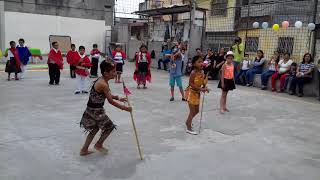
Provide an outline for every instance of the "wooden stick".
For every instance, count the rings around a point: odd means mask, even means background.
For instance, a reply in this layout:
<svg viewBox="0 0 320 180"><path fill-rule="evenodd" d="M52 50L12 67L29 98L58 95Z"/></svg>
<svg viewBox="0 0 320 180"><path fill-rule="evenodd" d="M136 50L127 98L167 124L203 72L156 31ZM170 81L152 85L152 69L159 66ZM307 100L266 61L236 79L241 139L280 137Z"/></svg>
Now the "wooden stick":
<svg viewBox="0 0 320 180"><path fill-rule="evenodd" d="M200 120L199 131L199 135L201 132L202 119L203 115L203 111L205 96L206 92L204 92L202 100L201 109ZM207 80L209 73L209 71L206 75L206 78L205 79ZM208 84L205 84L205 88L207 85Z"/></svg>
<svg viewBox="0 0 320 180"><path fill-rule="evenodd" d="M203 116L203 111L205 96L205 92L203 95L201 109L200 120L199 131L199 135L201 132L202 118Z"/></svg>
<svg viewBox="0 0 320 180"><path fill-rule="evenodd" d="M141 150L139 141L136 128L133 116L133 114L134 113L130 112L132 123L135 135L137 145L140 157L141 160L143 160L143 158ZM129 106L131 107L130 102L128 96L129 95L126 95L127 101Z"/></svg>

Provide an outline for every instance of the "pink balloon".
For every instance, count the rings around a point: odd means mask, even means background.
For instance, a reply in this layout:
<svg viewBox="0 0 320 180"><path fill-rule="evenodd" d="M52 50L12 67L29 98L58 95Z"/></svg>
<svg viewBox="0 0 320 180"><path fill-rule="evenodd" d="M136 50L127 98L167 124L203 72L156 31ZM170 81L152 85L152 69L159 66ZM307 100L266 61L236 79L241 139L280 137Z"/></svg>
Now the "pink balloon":
<svg viewBox="0 0 320 180"><path fill-rule="evenodd" d="M283 29L284 28L288 28L289 26L289 22L287 21L283 21L282 24Z"/></svg>

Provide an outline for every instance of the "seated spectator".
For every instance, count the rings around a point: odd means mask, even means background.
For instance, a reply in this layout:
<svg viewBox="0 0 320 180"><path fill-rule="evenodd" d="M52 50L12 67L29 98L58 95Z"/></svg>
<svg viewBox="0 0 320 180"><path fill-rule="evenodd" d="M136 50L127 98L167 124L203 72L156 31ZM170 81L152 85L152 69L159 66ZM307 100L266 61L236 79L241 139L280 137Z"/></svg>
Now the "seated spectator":
<svg viewBox="0 0 320 180"><path fill-rule="evenodd" d="M287 77L289 70L290 72L290 67L293 62L290 58L290 54L289 53L285 53L284 55L284 59L280 60L277 67L277 72L273 74L271 79L272 85L272 91L276 91L276 80L280 78L280 90L277 92L284 92L285 88L285 83L286 75Z"/></svg>
<svg viewBox="0 0 320 180"><path fill-rule="evenodd" d="M249 55L245 53L243 61L240 64L241 68L239 73L237 75L235 80L236 84L242 85L245 86L246 84L246 74L247 72L250 68L251 63L249 59Z"/></svg>
<svg viewBox="0 0 320 180"><path fill-rule="evenodd" d="M196 56L199 56L203 58L203 56L204 58L203 53L200 48L197 48L196 51Z"/></svg>
<svg viewBox="0 0 320 180"><path fill-rule="evenodd" d="M212 78L216 78L219 73L221 69L221 68L225 62L226 61L225 58L225 50L224 48L220 48L219 53L217 56L215 56L213 67L212 75L211 76Z"/></svg>
<svg viewBox="0 0 320 180"><path fill-rule="evenodd" d="M264 63L266 59L264 57L264 52L262 50L258 50L257 52L257 56L253 62L252 63L253 67L246 72L246 82L248 87L253 85L253 82L255 74L261 74L262 72Z"/></svg>
<svg viewBox="0 0 320 180"><path fill-rule="evenodd" d="M311 54L307 53L306 53L303 58L303 59L302 63L298 66L297 71L296 77L292 79L292 82L290 88L290 94L295 94L296 89L296 85L298 85L298 96L301 97L303 96L303 87L305 83L309 83L312 81L313 75L313 71L315 67Z"/></svg>
<svg viewBox="0 0 320 180"><path fill-rule="evenodd" d="M294 62L291 64L290 71L287 76L285 80L285 90L289 89L287 88L292 86L291 85L292 81L296 78L297 70L297 63Z"/></svg>
<svg viewBox="0 0 320 180"><path fill-rule="evenodd" d="M171 54L172 52L168 47L168 45L164 45L164 48L162 52L163 57L162 58L158 60L158 69L161 69L161 63L163 64L164 70L167 70L167 66L170 61Z"/></svg>
<svg viewBox="0 0 320 180"><path fill-rule="evenodd" d="M262 90L266 90L267 88L268 81L271 76L275 73L276 73L276 69L278 65L280 58L279 54L276 50L274 53L274 54L271 59L268 63L268 70L266 70L266 71L262 73L261 78L261 82L262 86L261 88Z"/></svg>

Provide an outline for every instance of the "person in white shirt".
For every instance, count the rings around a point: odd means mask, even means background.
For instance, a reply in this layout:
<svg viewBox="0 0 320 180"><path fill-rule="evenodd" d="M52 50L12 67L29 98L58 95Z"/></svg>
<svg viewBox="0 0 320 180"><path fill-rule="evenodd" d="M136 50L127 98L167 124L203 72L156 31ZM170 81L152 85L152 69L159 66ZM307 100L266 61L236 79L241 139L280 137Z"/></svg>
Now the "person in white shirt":
<svg viewBox="0 0 320 180"><path fill-rule="evenodd" d="M276 73L277 68L276 70L278 64L280 60L280 57L278 52L276 51L275 50L274 54L271 59L268 63L268 70L266 70L266 71L262 73L261 78L261 82L262 86L261 88L262 90L266 90L267 88L268 81L271 76L275 73Z"/></svg>
<svg viewBox="0 0 320 180"><path fill-rule="evenodd" d="M277 72L273 74L271 79L272 85L272 91L276 91L276 80L279 79L280 79L280 90L277 92L284 92L285 88L285 80L291 68L291 64L294 62L290 59L290 53L285 53L284 55L284 59L280 60L277 67Z"/></svg>
<svg viewBox="0 0 320 180"><path fill-rule="evenodd" d="M241 64L241 69L239 73L238 72L235 80L236 84L243 85L245 86L246 85L245 76L247 72L250 68L251 63L249 59L249 56L250 55L246 54L245 53L244 58Z"/></svg>

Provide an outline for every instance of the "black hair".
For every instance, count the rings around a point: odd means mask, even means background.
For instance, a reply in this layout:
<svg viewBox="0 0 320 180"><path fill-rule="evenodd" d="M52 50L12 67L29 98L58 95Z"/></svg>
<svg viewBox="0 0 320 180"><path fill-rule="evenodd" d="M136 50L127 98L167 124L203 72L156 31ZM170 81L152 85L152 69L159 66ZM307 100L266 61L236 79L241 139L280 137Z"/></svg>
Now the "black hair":
<svg viewBox="0 0 320 180"><path fill-rule="evenodd" d="M83 46L79 46L79 52L81 50L85 50L85 47Z"/></svg>
<svg viewBox="0 0 320 180"><path fill-rule="evenodd" d="M113 62L105 60L106 61L102 61L100 64L100 68L102 76L105 72L109 72L115 68L115 64L114 66Z"/></svg>
<svg viewBox="0 0 320 180"><path fill-rule="evenodd" d="M294 62L290 65L293 66L297 66L297 64L298 63Z"/></svg>
<svg viewBox="0 0 320 180"><path fill-rule="evenodd" d="M75 44L71 44L71 48L74 47L76 47Z"/></svg>
<svg viewBox="0 0 320 180"><path fill-rule="evenodd" d="M116 45L115 50L117 48L121 48L121 46L120 45Z"/></svg>
<svg viewBox="0 0 320 180"><path fill-rule="evenodd" d="M194 56L192 60L192 65L194 65L195 64L197 60L202 59L202 57L200 56Z"/></svg>
<svg viewBox="0 0 320 180"><path fill-rule="evenodd" d="M291 56L292 55L288 52L286 52L283 54L284 56L287 55Z"/></svg>
<svg viewBox="0 0 320 180"><path fill-rule="evenodd" d="M11 41L9 42L10 46L14 44L15 42L16 41Z"/></svg>
<svg viewBox="0 0 320 180"><path fill-rule="evenodd" d="M52 41L52 46L53 46L58 43L55 41L53 43Z"/></svg>
<svg viewBox="0 0 320 180"><path fill-rule="evenodd" d="M140 46L140 51L142 48L146 48L148 51L148 49L147 45L143 44Z"/></svg>
<svg viewBox="0 0 320 180"><path fill-rule="evenodd" d="M98 48L98 45L97 44L93 44L93 48Z"/></svg>
<svg viewBox="0 0 320 180"><path fill-rule="evenodd" d="M22 41L21 42L25 43L25 40L22 38L21 37L18 41L18 42Z"/></svg>
<svg viewBox="0 0 320 180"><path fill-rule="evenodd" d="M262 53L262 56L260 60L263 58L264 58L264 52L261 50L256 51Z"/></svg>
<svg viewBox="0 0 320 180"><path fill-rule="evenodd" d="M247 53L245 53L244 56L249 56L249 54Z"/></svg>
<svg viewBox="0 0 320 180"><path fill-rule="evenodd" d="M196 51L200 50L201 52L201 49L200 48L196 48Z"/></svg>
<svg viewBox="0 0 320 180"><path fill-rule="evenodd" d="M305 58L308 54L310 57L309 63L310 63L314 61L312 55L309 53L305 53L307 54L304 54L302 62L302 64L305 64Z"/></svg>

